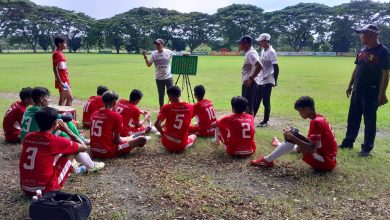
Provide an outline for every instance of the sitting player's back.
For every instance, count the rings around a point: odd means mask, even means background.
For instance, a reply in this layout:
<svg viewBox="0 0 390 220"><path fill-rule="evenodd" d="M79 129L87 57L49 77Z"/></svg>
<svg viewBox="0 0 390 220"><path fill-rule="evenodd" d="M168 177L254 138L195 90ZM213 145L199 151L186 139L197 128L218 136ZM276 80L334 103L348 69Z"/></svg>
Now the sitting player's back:
<svg viewBox="0 0 390 220"><path fill-rule="evenodd" d="M198 125L195 127L198 127L197 131L195 134L202 136L214 136L215 132L215 128L212 127L212 125L216 120L215 110L211 101L207 99L203 99L195 104L193 108L193 111L194 117L197 117Z"/></svg>
<svg viewBox="0 0 390 220"><path fill-rule="evenodd" d="M24 105L22 101L18 101L14 103L10 106L10 107L5 114L3 121L3 127L5 139L8 142L20 142L20 138L18 137L20 133L20 129L22 118L27 106Z"/></svg>
<svg viewBox="0 0 390 220"><path fill-rule="evenodd" d="M139 124L139 121L141 113L140 109L135 105L134 105L127 100L123 99L122 99L116 104L115 109L116 112L120 113L123 119L123 129L120 135L124 137L135 134L136 136L137 132L145 133L145 129L142 125L139 129L135 127L135 123ZM143 132L140 131L143 130Z"/></svg>
<svg viewBox="0 0 390 220"><path fill-rule="evenodd" d="M102 96L103 93L108 90L108 88L104 86L98 86L97 90L97 94L96 96L92 96L88 99L83 108L83 120L82 118L83 125L84 127L89 128L91 125L91 117L94 112L104 107L104 104L101 96Z"/></svg>

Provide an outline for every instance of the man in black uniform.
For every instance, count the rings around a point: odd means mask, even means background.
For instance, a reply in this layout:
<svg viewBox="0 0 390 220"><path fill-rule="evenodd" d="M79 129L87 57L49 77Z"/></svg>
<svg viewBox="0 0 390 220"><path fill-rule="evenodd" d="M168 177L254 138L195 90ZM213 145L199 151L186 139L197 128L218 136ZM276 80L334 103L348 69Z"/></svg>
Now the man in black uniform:
<svg viewBox="0 0 390 220"><path fill-rule="evenodd" d="M355 62L356 66L354 70L348 87L346 93L348 98L352 94L351 99L348 118L348 124L346 136L339 148L352 148L359 131L362 116L363 114L365 127L364 140L359 155L364 157L369 156L372 149L373 149L376 132L376 112L378 107L387 103L386 91L389 80L390 58L390 53L388 48L380 43L378 39L379 29L376 25L369 24L355 31L360 34L361 40L365 46L357 55Z"/></svg>

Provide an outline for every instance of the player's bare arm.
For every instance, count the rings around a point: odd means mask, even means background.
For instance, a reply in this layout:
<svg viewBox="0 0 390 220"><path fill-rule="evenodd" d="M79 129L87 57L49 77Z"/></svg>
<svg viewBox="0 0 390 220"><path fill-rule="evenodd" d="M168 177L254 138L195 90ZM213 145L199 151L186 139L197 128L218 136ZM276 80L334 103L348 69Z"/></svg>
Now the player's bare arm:
<svg viewBox="0 0 390 220"><path fill-rule="evenodd" d="M121 141L120 134L119 132L115 132L114 135L114 140L113 140L115 144L120 144Z"/></svg>
<svg viewBox="0 0 390 220"><path fill-rule="evenodd" d="M303 152L310 153L312 154L316 152L316 148L318 147L320 143L307 140L307 141L301 139L294 135L291 129L284 129L284 135L285 139L297 145L298 145L300 151Z"/></svg>
<svg viewBox="0 0 390 220"><path fill-rule="evenodd" d="M59 119L57 123L58 123L59 129L60 130L64 132L74 141L82 145L84 145L84 142L76 135L71 131L67 125L63 120Z"/></svg>
<svg viewBox="0 0 390 220"><path fill-rule="evenodd" d="M59 76L59 74L57 66L56 67L53 63L53 70L55 78L56 82L57 80L63 87L63 82L61 80Z"/></svg>
<svg viewBox="0 0 390 220"><path fill-rule="evenodd" d="M162 136L164 133L164 132L162 128L162 121L159 119L157 119L154 125L155 127L160 133Z"/></svg>
<svg viewBox="0 0 390 220"><path fill-rule="evenodd" d="M355 75L357 70L357 66L355 66L355 68L352 73L351 79L347 89L346 92L347 97L348 97L352 94L352 90L354 82Z"/></svg>
<svg viewBox="0 0 390 220"><path fill-rule="evenodd" d="M387 89L389 82L389 78L390 70L383 70L382 73L382 81L379 95L378 99L379 103L378 104L379 106L384 105L389 102L388 101L386 94Z"/></svg>
<svg viewBox="0 0 390 220"><path fill-rule="evenodd" d="M244 85L248 87L252 84L255 78L260 72L262 68L262 67L259 61L258 60L255 64L255 70L253 75L252 76L251 75L249 79L244 82Z"/></svg>
<svg viewBox="0 0 390 220"><path fill-rule="evenodd" d="M147 54L147 53L144 49L142 52L142 54L144 59L147 66L149 67L154 63L152 62L149 60L148 61Z"/></svg>

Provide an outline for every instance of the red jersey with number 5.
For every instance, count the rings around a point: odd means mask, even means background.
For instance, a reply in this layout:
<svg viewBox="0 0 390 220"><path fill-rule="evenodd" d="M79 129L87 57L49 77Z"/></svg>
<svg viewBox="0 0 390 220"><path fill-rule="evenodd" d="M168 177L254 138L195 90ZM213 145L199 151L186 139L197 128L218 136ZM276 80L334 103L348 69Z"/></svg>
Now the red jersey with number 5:
<svg viewBox="0 0 390 220"><path fill-rule="evenodd" d="M253 154L256 150L256 145L254 141L255 128L254 125L254 116L247 114L244 113L240 114L234 114L226 116L219 120L217 120L217 126L219 130L219 138L226 146L226 150L228 155L248 155Z"/></svg>
<svg viewBox="0 0 390 220"><path fill-rule="evenodd" d="M104 104L101 96L91 96L86 103L83 108L83 124L86 126L90 126L91 124L91 115L96 111L104 107Z"/></svg>
<svg viewBox="0 0 390 220"><path fill-rule="evenodd" d="M71 162L64 164L59 164L59 160L62 155L75 154L78 150L78 144L65 138L56 136L56 135L46 132L29 132L24 139L23 143L23 147L19 162L20 176L20 182L22 190L32 193L36 191L33 189L39 189L45 192L55 190L59 190L62 186L66 178L66 174L71 168ZM59 171L57 166L63 166Z"/></svg>
<svg viewBox="0 0 390 220"><path fill-rule="evenodd" d="M119 113L120 113L123 119L123 129L121 135L122 136L127 136L131 135L132 132L137 132L145 128L141 127L143 126L136 128L136 123L138 125L140 121L141 110L135 105L134 105L128 101L123 99L122 99L116 104L115 111Z"/></svg>
<svg viewBox="0 0 390 220"><path fill-rule="evenodd" d="M158 119L162 121L166 121L164 130L164 134L162 137L162 142L165 147L170 151L174 152L181 151L187 146L188 142L188 131L191 121L193 114L193 105L185 102L177 102L175 103L167 104L162 107L158 115Z"/></svg>
<svg viewBox="0 0 390 220"><path fill-rule="evenodd" d="M56 49L53 53L52 57L53 61L53 66L57 69L60 78L63 83L68 82L66 83L70 84L70 82L68 74L68 70L65 56L61 51L57 50Z"/></svg>
<svg viewBox="0 0 390 220"><path fill-rule="evenodd" d="M122 130L122 116L118 113L108 109L103 109L98 110L92 114L91 119L92 122L90 132L90 139L91 153L101 156L115 154L117 150L118 145L114 143L114 133L120 133Z"/></svg>
<svg viewBox="0 0 390 220"><path fill-rule="evenodd" d="M216 121L216 117L215 112L213 105L211 101L207 99L203 99L195 104L193 110L194 117L196 117L198 121L199 131L199 135L204 136L210 136L214 135L215 131L215 129L210 125Z"/></svg>

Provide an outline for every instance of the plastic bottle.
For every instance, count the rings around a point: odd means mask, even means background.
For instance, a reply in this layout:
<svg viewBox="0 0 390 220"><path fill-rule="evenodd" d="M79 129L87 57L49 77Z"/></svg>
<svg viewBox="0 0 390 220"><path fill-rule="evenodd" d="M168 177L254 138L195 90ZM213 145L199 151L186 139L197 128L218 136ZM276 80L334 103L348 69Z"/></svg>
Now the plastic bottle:
<svg viewBox="0 0 390 220"><path fill-rule="evenodd" d="M86 167L83 165L81 165L75 168L74 169L74 173L76 174L80 174L85 172L86 171Z"/></svg>

